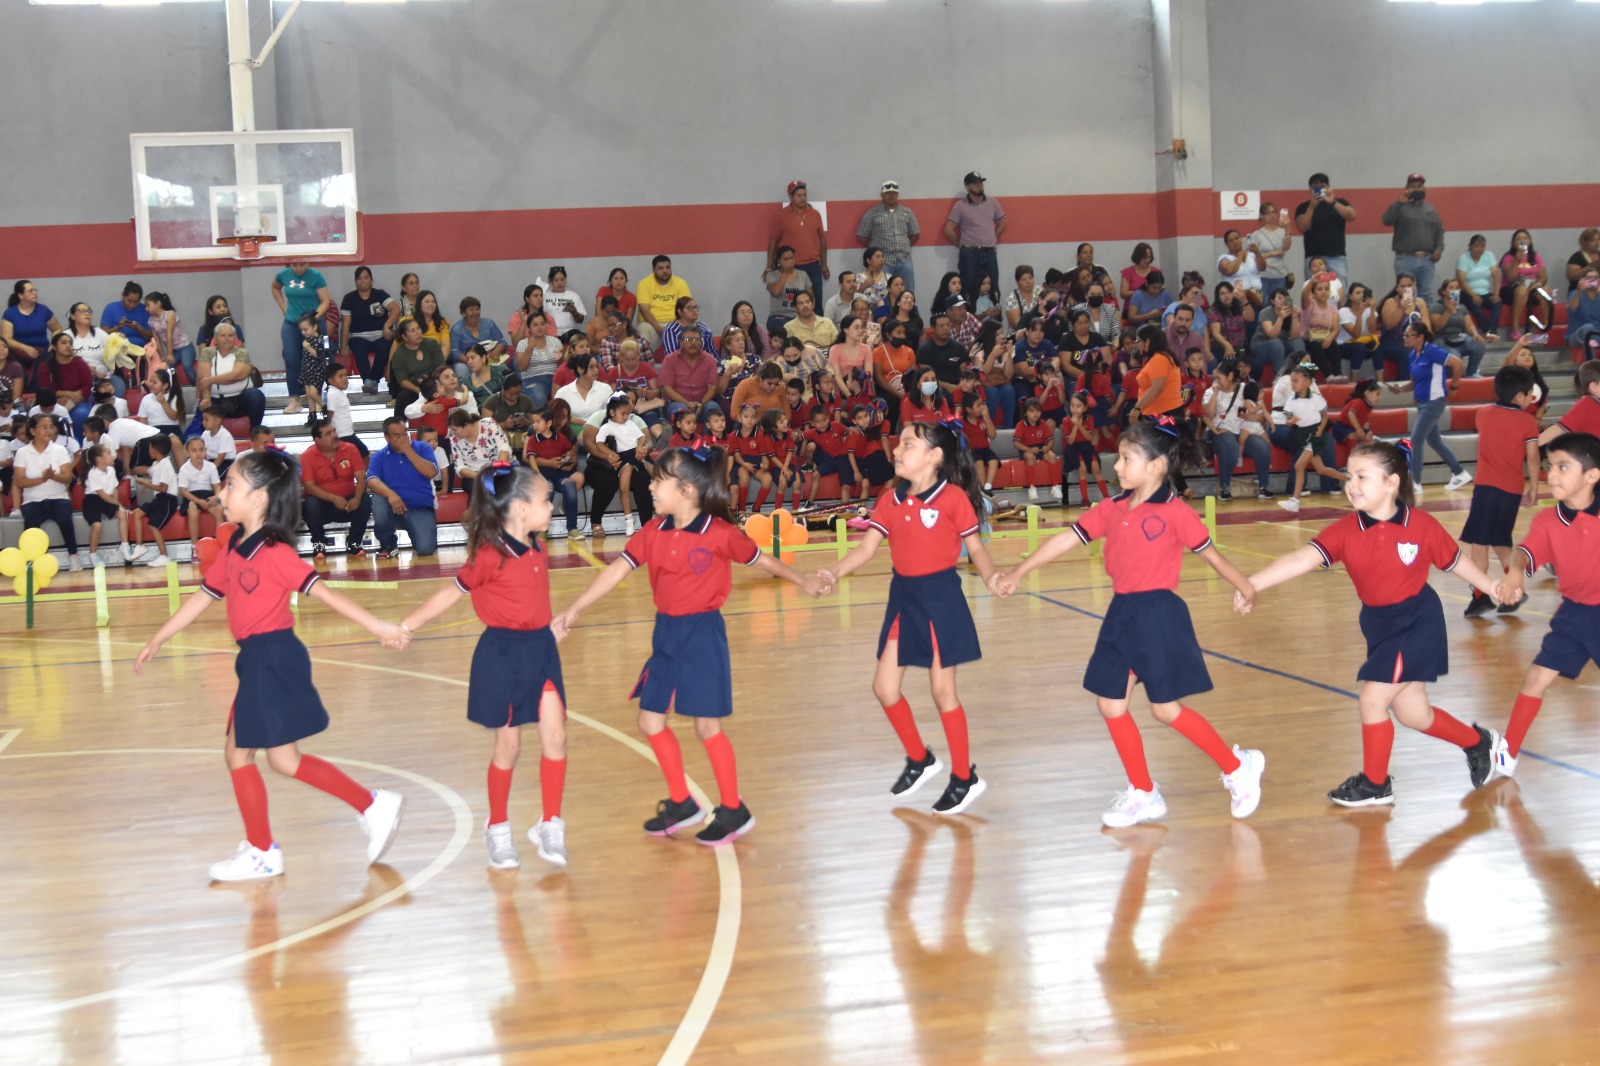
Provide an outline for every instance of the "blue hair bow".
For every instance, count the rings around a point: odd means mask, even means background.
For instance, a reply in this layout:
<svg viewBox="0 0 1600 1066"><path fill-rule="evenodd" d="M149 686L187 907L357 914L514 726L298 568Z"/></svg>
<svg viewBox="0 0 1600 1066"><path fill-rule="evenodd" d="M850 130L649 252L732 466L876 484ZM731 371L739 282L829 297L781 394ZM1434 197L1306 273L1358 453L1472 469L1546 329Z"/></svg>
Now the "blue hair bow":
<svg viewBox="0 0 1600 1066"><path fill-rule="evenodd" d="M709 463L712 458L709 448L703 445L694 448L679 446L677 450L685 453L702 462Z"/></svg>
<svg viewBox="0 0 1600 1066"><path fill-rule="evenodd" d="M969 445L965 432L965 425L959 418L937 420L938 424L949 431L957 440L959 449L966 450Z"/></svg>
<svg viewBox="0 0 1600 1066"><path fill-rule="evenodd" d="M515 469L511 463L501 460L496 460L487 467L479 479L485 490L490 496L496 495L496 480L499 476L511 473Z"/></svg>
<svg viewBox="0 0 1600 1066"><path fill-rule="evenodd" d="M1180 435L1176 421L1169 415L1160 415L1150 420L1157 430L1175 438Z"/></svg>

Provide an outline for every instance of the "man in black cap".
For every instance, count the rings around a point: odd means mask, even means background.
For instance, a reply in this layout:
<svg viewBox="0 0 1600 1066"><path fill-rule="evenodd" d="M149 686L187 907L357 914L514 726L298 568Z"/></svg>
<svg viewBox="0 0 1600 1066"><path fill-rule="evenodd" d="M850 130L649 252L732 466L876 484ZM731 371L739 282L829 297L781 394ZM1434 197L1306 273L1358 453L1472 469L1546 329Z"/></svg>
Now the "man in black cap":
<svg viewBox="0 0 1600 1066"><path fill-rule="evenodd" d="M1425 176L1414 172L1408 176L1406 185L1395 202L1388 206L1381 217L1382 224L1393 228L1392 246L1396 275L1409 274L1415 279L1417 292L1425 299L1432 299L1435 266L1441 258L1444 246L1444 229L1441 218L1433 205L1426 203Z"/></svg>
<svg viewBox="0 0 1600 1066"><path fill-rule="evenodd" d="M943 230L944 237L959 248L958 265L964 293L977 293L981 276L988 275L998 286L999 272L996 244L1005 231L1007 223L1003 209L998 201L987 197L984 190L985 178L975 170L965 175L966 195L953 203Z"/></svg>

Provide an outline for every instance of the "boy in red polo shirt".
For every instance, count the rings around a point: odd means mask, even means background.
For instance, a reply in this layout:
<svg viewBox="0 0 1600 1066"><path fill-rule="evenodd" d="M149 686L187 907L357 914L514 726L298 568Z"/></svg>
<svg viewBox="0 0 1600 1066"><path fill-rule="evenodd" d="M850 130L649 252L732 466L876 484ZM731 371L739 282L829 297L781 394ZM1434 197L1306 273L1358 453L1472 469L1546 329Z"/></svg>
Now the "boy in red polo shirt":
<svg viewBox="0 0 1600 1066"><path fill-rule="evenodd" d="M1532 403L1533 377L1525 368L1508 365L1497 371L1494 381L1497 403L1477 411L1478 461L1470 512L1459 538L1475 565L1487 571L1489 549L1493 549L1506 574L1516 569L1512 562L1513 533L1519 507L1532 507L1536 501L1540 464L1537 421L1525 409ZM1492 600L1481 592L1475 592L1464 613L1469 618L1482 616L1494 608ZM1515 612L1516 602L1505 602L1498 607L1501 615Z"/></svg>
<svg viewBox="0 0 1600 1066"><path fill-rule="evenodd" d="M1538 512L1517 551L1525 557L1528 576L1545 564L1553 564L1562 598L1537 657L1527 670L1503 737L1493 751L1493 774L1513 777L1522 742L1541 706L1543 695L1558 677L1575 679L1590 660L1600 663L1600 500L1596 491L1600 481L1600 439L1588 433L1571 433L1555 437L1548 445L1550 468L1547 479L1557 507ZM1515 602L1523 593L1524 571L1518 567L1507 574L1501 585L1505 600Z"/></svg>
<svg viewBox="0 0 1600 1066"><path fill-rule="evenodd" d="M839 479L841 503L849 504L851 496L851 487L861 481L860 470L848 441L848 428L833 421L829 409L819 404L810 410L810 426L802 434L809 447L809 458L815 466L817 474L808 503L814 502L816 490L822 478L832 474Z"/></svg>
<svg viewBox="0 0 1600 1066"><path fill-rule="evenodd" d="M1573 407L1555 424L1545 429L1539 440L1540 446L1547 446L1557 437L1566 433L1580 433L1600 437L1600 360L1588 360L1580 366L1575 376L1580 397Z"/></svg>

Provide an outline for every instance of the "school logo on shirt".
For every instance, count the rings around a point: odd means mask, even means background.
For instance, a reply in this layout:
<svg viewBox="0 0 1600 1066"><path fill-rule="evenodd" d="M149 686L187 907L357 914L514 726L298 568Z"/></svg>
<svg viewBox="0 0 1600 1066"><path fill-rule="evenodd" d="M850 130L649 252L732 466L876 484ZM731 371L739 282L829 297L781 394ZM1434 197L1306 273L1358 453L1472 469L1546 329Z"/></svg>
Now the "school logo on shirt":
<svg viewBox="0 0 1600 1066"><path fill-rule="evenodd" d="M925 507L920 510L921 521L925 528L932 529L937 523L939 516L939 511L935 508L929 508Z"/></svg>
<svg viewBox="0 0 1600 1066"><path fill-rule="evenodd" d="M1418 557L1419 552L1419 548L1418 544L1412 543L1398 543L1397 548L1399 557L1403 563L1408 566L1412 565Z"/></svg>

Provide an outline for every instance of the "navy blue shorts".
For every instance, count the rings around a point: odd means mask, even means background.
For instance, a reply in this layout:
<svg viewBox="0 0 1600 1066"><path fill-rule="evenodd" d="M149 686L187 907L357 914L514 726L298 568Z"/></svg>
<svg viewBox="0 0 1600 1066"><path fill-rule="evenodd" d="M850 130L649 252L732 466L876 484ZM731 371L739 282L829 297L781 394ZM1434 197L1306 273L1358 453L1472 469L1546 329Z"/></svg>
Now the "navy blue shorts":
<svg viewBox="0 0 1600 1066"><path fill-rule="evenodd" d="M230 717L236 748L271 748L293 743L326 730L330 720L313 683L309 653L290 628L249 636L240 641L235 667L239 685Z"/></svg>
<svg viewBox="0 0 1600 1066"><path fill-rule="evenodd" d="M984 447L980 448L971 448L970 453L974 462L984 462L999 461L999 457L992 447Z"/></svg>
<svg viewBox="0 0 1600 1066"><path fill-rule="evenodd" d="M712 611L676 617L658 612L652 638L652 652L629 698L638 698L641 710L697 717L724 717L732 714L731 660L724 621L719 611Z"/></svg>
<svg viewBox="0 0 1600 1066"><path fill-rule="evenodd" d="M159 492L150 500L140 505L139 509L146 515L150 526L156 529L164 529L178 513L179 507L178 498L166 492Z"/></svg>
<svg viewBox="0 0 1600 1066"><path fill-rule="evenodd" d="M952 568L929 575L910 577L896 573L892 575L887 606L878 642L877 655L881 657L890 638L898 641L897 665L932 668L936 653L943 668L981 659L981 648L958 570Z"/></svg>
<svg viewBox="0 0 1600 1066"><path fill-rule="evenodd" d="M100 522L115 522L118 513L121 509L120 505L109 504L97 495L86 494L83 501L82 513L86 524L92 526Z"/></svg>
<svg viewBox="0 0 1600 1066"><path fill-rule="evenodd" d="M1493 547L1511 547L1514 543L1513 533L1520 506L1521 495L1487 485L1479 484L1474 487L1468 516L1459 538L1462 543Z"/></svg>
<svg viewBox="0 0 1600 1066"><path fill-rule="evenodd" d="M1362 606L1358 622L1367 642L1368 658L1358 671L1357 680L1393 684L1415 681L1427 682L1436 680L1448 672L1448 644L1442 603L1431 587L1425 585L1417 595L1393 605L1377 607Z"/></svg>
<svg viewBox="0 0 1600 1066"><path fill-rule="evenodd" d="M1587 605L1565 598L1553 616L1550 628L1535 659L1533 664L1553 670L1566 679L1576 679L1590 660L1600 664L1600 605Z"/></svg>
<svg viewBox="0 0 1600 1066"><path fill-rule="evenodd" d="M1064 472L1069 472L1081 466L1087 468L1098 462L1098 451L1094 444L1086 441L1081 441L1064 445L1062 460Z"/></svg>
<svg viewBox="0 0 1600 1066"><path fill-rule="evenodd" d="M1151 703L1170 703L1214 688L1185 601L1171 590L1155 590L1113 595L1084 675L1083 688L1100 697L1121 700L1128 696L1130 673L1142 684Z"/></svg>
<svg viewBox="0 0 1600 1066"><path fill-rule="evenodd" d="M488 626L480 637L472 659L467 714L468 720L490 728L521 725L539 722L539 706L546 691L552 688L565 704L564 686L556 641L548 627L531 630L516 630Z"/></svg>
<svg viewBox="0 0 1600 1066"><path fill-rule="evenodd" d="M836 457L831 456L819 450L814 454L814 464L820 477L831 474L837 476L842 485L854 485L856 481L854 470L851 465L848 455Z"/></svg>
<svg viewBox="0 0 1600 1066"><path fill-rule="evenodd" d="M857 456L857 462L862 474L862 480L871 485L882 485L892 481L895 475L893 465L880 449L875 449L865 454Z"/></svg>

